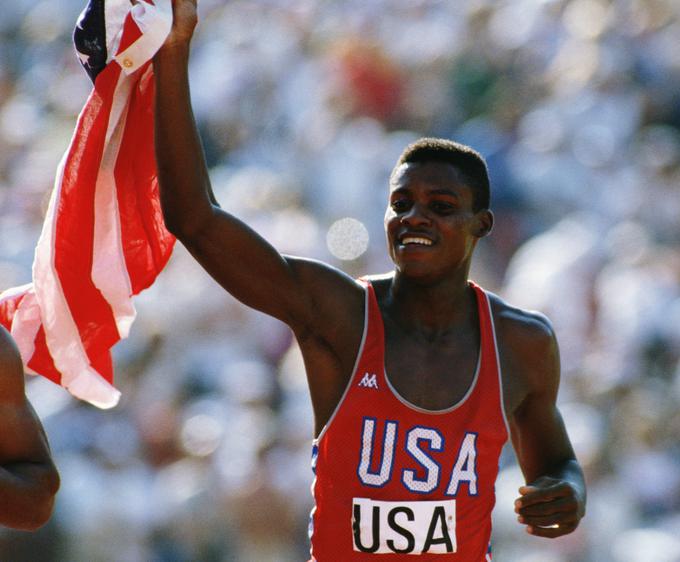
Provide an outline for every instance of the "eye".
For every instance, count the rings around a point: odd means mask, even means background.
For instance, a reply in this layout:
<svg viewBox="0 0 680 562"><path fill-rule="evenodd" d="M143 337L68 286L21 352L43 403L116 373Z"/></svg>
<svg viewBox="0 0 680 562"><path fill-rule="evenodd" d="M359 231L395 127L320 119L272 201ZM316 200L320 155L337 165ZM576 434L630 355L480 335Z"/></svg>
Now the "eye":
<svg viewBox="0 0 680 562"><path fill-rule="evenodd" d="M406 199L397 199L392 201L390 205L392 209L395 213L402 213L407 211L410 207L410 201Z"/></svg>
<svg viewBox="0 0 680 562"><path fill-rule="evenodd" d="M431 209L440 214L447 214L455 211L456 207L455 205L449 202L441 200L434 200L430 205Z"/></svg>

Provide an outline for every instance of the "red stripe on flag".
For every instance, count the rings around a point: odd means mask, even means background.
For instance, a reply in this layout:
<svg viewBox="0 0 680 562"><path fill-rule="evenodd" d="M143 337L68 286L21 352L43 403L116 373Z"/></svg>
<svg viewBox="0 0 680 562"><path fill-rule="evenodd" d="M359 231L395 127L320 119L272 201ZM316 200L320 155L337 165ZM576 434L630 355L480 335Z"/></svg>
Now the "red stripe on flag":
<svg viewBox="0 0 680 562"><path fill-rule="evenodd" d="M150 285L167 262L171 254L175 239L165 228L161 210L153 143L148 141L153 138L153 108L154 86L153 76L148 64L139 70L142 76L132 93L124 132L115 173L124 254L133 294L137 294Z"/></svg>
<svg viewBox="0 0 680 562"><path fill-rule="evenodd" d="M60 168L34 261L34 283L6 291L0 297L0 322L15 334L25 362L30 369L68 388L75 395L102 407L114 406L120 394L112 387L113 375L110 348L128 331L135 314L130 298L151 284L169 258L175 240L165 229L160 208L153 143L153 76L148 62L131 75L123 74L118 64L110 63L97 76L95 86L78 119L74 135ZM140 27L129 14L125 19L119 51L134 45L131 56L140 62L149 61L169 31L171 23L171 7L168 0L162 0L159 9L133 7ZM140 26L152 32L142 37Z"/></svg>
<svg viewBox="0 0 680 562"><path fill-rule="evenodd" d="M54 267L70 311L79 333L84 348L91 361L99 356L104 349L109 350L119 339L111 308L91 279L94 223L94 190L105 144L107 127L116 84L121 71L117 65L110 65L98 75L95 88L79 119L71 150L65 162L54 235ZM101 373L108 382L112 382L112 372Z"/></svg>
<svg viewBox="0 0 680 562"><path fill-rule="evenodd" d="M125 19L123 27L123 32L117 54L123 51L133 44L138 39L142 36L142 32L130 14L128 14Z"/></svg>
<svg viewBox="0 0 680 562"><path fill-rule="evenodd" d="M61 374L55 366L46 344L45 333L43 327L41 326L35 338L35 350L31 358L27 363L27 367L52 381L57 384L61 384Z"/></svg>

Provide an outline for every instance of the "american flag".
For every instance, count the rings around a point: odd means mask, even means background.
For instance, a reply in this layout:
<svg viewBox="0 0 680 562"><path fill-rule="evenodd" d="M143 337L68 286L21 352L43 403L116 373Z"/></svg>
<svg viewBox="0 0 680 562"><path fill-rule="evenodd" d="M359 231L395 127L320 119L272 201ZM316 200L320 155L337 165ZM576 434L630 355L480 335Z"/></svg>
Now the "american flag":
<svg viewBox="0 0 680 562"><path fill-rule="evenodd" d="M58 167L53 191L34 257L32 283L0 292L0 323L10 330L18 345L27 371L40 374L68 389L75 396L103 408L114 407L121 395L114 386L111 347L128 334L136 313L131 297L151 285L170 257L175 240L165 229L160 206L153 142L153 72L150 60L168 35L172 21L171 0L141 1L132 6L129 0L90 0L77 21L74 37L78 57L95 85L79 116L72 140Z"/></svg>

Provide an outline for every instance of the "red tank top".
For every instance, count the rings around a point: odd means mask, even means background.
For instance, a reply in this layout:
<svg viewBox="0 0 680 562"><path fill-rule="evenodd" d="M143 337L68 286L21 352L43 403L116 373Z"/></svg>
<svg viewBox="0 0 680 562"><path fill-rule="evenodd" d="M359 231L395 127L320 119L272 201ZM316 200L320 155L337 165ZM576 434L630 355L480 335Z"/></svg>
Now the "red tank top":
<svg viewBox="0 0 680 562"><path fill-rule="evenodd" d="M487 294L472 282L477 298L480 323L480 350L476 372L469 390L458 403L444 410L432 411L417 407L400 396L388 381L384 366L384 327L373 287L367 282L364 333L351 380L334 413L314 443L312 465L315 475L312 491L315 501L310 520L311 557L314 562L411 561L416 553L419 560L469 562L487 562L490 558L491 513L495 502L494 488L501 449L509 434L503 407L499 366L493 323Z"/></svg>

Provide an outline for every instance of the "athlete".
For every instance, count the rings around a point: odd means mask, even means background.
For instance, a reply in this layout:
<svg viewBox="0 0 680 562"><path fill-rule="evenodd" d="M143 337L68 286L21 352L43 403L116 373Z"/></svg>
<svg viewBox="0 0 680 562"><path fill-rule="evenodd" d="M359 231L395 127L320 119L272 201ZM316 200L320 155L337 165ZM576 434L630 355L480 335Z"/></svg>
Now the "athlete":
<svg viewBox="0 0 680 562"><path fill-rule="evenodd" d="M394 272L357 281L325 263L281 254L249 228L215 203L191 107L188 74L190 42L197 21L195 0L174 0L174 28L154 60L156 83L156 154L165 223L217 282L243 303L286 322L295 334L304 358L315 418L315 439L313 453L315 507L310 520L311 557L318 562L334 562L413 559L479 562L490 560L491 515L500 449L509 436L526 479L515 505L519 520L533 536L555 538L574 531L585 512L585 483L556 404L559 376L558 348L552 328L544 316L514 308L467 279L476 242L491 231L494 217L489 209L489 185L485 162L473 149L442 139L424 139L405 149L392 174L385 223L388 251L395 265Z"/></svg>
<svg viewBox="0 0 680 562"><path fill-rule="evenodd" d="M34 530L46 523L51 514L55 496L59 486L59 476L52 461L46 437L42 426L24 393L24 372L19 352L12 338L5 328L0 325L0 525L23 530Z"/></svg>

